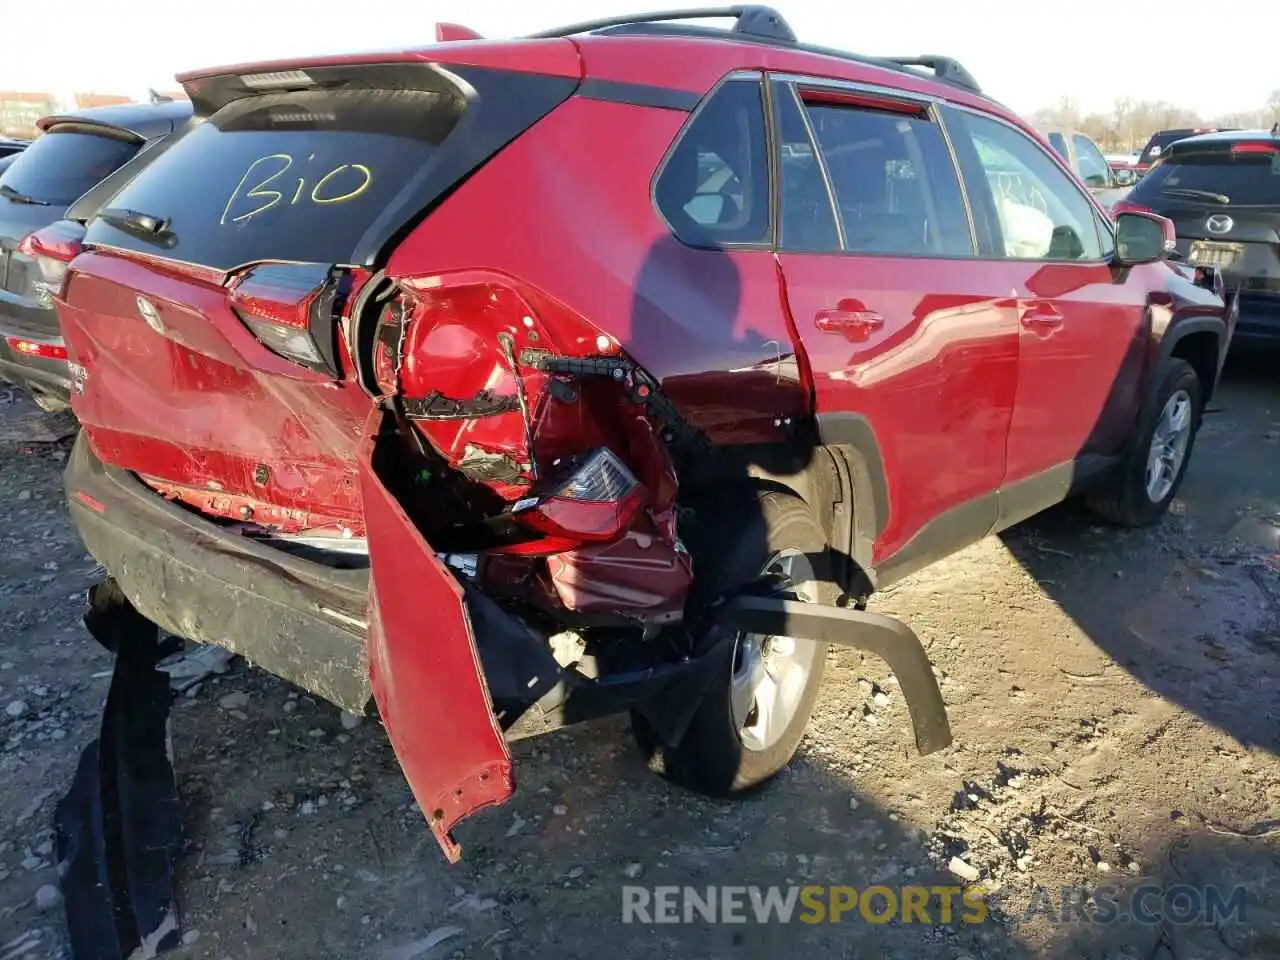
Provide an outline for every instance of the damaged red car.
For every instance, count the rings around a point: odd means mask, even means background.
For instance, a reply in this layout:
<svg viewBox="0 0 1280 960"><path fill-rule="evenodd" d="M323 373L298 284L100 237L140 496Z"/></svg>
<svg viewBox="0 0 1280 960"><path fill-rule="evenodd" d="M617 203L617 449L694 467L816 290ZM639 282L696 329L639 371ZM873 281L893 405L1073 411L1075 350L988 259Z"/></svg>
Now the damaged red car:
<svg viewBox="0 0 1280 960"><path fill-rule="evenodd" d="M91 222L57 298L83 431L66 472L69 505L82 538L139 613L174 634L224 646L352 712L376 708L431 828L451 860L460 854L453 827L516 788L507 741L521 734L629 710L639 744L673 779L712 794L736 794L768 779L792 758L819 693L828 644L850 644L885 658L901 683L922 752L950 742L945 711L921 644L906 626L864 609L877 588L1080 491L1116 522L1146 524L1162 516L1185 470L1201 411L1216 384L1232 318L1211 278L1198 284L1167 262L1167 223L1147 213L1107 217L1049 146L946 57L870 58L802 45L774 10L737 6L727 30L697 25L705 10L584 23L531 38L490 43L450 26L426 49L228 67L180 77L200 119Z"/></svg>

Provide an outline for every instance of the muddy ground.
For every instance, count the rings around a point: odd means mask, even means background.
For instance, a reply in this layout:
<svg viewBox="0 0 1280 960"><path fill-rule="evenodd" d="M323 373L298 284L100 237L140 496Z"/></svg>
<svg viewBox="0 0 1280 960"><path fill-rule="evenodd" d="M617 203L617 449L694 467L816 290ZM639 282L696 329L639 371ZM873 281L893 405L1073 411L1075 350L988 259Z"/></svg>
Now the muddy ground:
<svg viewBox="0 0 1280 960"><path fill-rule="evenodd" d="M375 721L348 729L335 709L239 662L175 704L173 735L190 848L181 865L180 892L186 942L174 957L261 958L783 957L1280 957L1280 377L1275 357L1233 367L1207 419L1175 514L1154 530L1121 533L1064 507L956 556L880 596L872 607L903 617L923 635L940 676L958 743L927 759L915 757L902 698L880 664L850 652L832 653L822 702L795 764L776 784L742 803L713 803L669 786L645 770L620 719L515 746L520 788L514 801L461 827L465 858L454 868L444 864ZM111 663L80 626L84 590L98 575L67 522L59 481L67 445L32 441L55 426L0 388L0 960L66 956L50 828L53 805L68 783L79 751L94 735ZM873 924L851 914L839 925L622 924L622 885L953 883L953 856L1002 893L1000 922ZM1027 921L1026 905L1067 884L1132 891L1144 884L1247 887L1246 915L1215 925L1053 922L1043 906Z"/></svg>

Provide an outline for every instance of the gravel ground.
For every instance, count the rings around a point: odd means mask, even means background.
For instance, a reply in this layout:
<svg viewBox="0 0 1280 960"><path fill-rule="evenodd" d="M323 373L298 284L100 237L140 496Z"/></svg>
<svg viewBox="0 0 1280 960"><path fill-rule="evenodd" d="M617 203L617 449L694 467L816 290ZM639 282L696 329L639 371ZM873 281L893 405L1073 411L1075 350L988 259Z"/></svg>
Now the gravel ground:
<svg viewBox="0 0 1280 960"><path fill-rule="evenodd" d="M957 555L880 596L872 608L902 617L923 636L940 676L958 743L926 759L915 756L903 700L881 664L847 651L832 652L823 699L796 762L773 786L741 803L712 802L668 786L645 770L620 719L516 744L520 789L513 802L463 825L463 863L449 868L440 857L376 721L355 725L333 708L238 662L177 699L172 734L189 844L179 877L186 958L418 958L777 957L805 951L816 957L1280 957L1280 388L1274 359L1232 369L1202 432L1175 515L1152 531L1116 532L1065 506ZM79 750L94 736L111 662L80 626L84 591L98 575L67 522L59 483L67 442L52 442L59 425L0 388L0 960L65 956L50 827L53 804L69 782ZM851 913L842 924L623 924L622 885L955 884L949 867L1002 890L1000 923L871 924ZM1043 909L1027 921L1026 907L1065 885L1133 890L1145 884L1245 886L1245 919L1218 925L1052 922Z"/></svg>

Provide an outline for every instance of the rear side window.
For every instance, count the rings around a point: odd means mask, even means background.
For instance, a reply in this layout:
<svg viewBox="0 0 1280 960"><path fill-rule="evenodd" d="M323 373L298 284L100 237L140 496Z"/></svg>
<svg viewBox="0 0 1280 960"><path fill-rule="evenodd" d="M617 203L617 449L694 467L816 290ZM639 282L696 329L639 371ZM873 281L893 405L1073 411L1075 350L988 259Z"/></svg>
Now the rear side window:
<svg viewBox="0 0 1280 960"><path fill-rule="evenodd" d="M809 99L805 94L802 99L833 189L845 240L845 249L851 252L927 256L970 256L974 253L968 218L958 176L940 128L928 118Z"/></svg>
<svg viewBox="0 0 1280 960"><path fill-rule="evenodd" d="M1062 133L1052 132L1048 136L1048 140L1053 149L1065 160L1069 161L1070 157L1065 138Z"/></svg>
<svg viewBox="0 0 1280 960"><path fill-rule="evenodd" d="M695 114L666 162L653 188L658 208L679 240L693 246L768 243L771 239L768 158L761 82L753 78L727 81Z"/></svg>
<svg viewBox="0 0 1280 960"><path fill-rule="evenodd" d="M780 164L781 214L779 246L784 251L807 252L839 251L841 245L835 217L833 200L797 98L792 87L780 84L776 88L777 125L780 145Z"/></svg>
<svg viewBox="0 0 1280 960"><path fill-rule="evenodd" d="M138 149L138 141L132 138L124 139L88 132L82 127L65 128L53 127L38 138L16 158L0 178L0 182L20 194L54 205L68 205L130 159Z"/></svg>
<svg viewBox="0 0 1280 960"><path fill-rule="evenodd" d="M1154 168L1132 191L1131 198L1137 201L1159 197L1243 206L1280 206L1280 153L1232 153L1226 150L1195 154L1174 154Z"/></svg>

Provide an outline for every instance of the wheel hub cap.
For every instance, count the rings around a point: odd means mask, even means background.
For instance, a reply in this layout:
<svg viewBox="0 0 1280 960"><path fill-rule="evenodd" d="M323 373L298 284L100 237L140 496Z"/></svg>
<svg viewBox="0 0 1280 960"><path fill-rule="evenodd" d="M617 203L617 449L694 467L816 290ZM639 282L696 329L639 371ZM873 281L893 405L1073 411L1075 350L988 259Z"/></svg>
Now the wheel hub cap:
<svg viewBox="0 0 1280 960"><path fill-rule="evenodd" d="M1171 491L1180 473L1189 443L1192 423L1192 400L1186 391L1180 389L1169 397L1160 414L1150 445L1145 478L1147 495L1153 504L1162 501Z"/></svg>
<svg viewBox="0 0 1280 960"><path fill-rule="evenodd" d="M768 750L779 740L796 715L819 651L819 646L811 641L801 639L743 634L737 638L731 682L731 704L733 719L745 748L754 751ZM779 553L762 572L779 576L783 584L801 600L811 602L816 600L816 585L812 568L804 554L797 551Z"/></svg>

